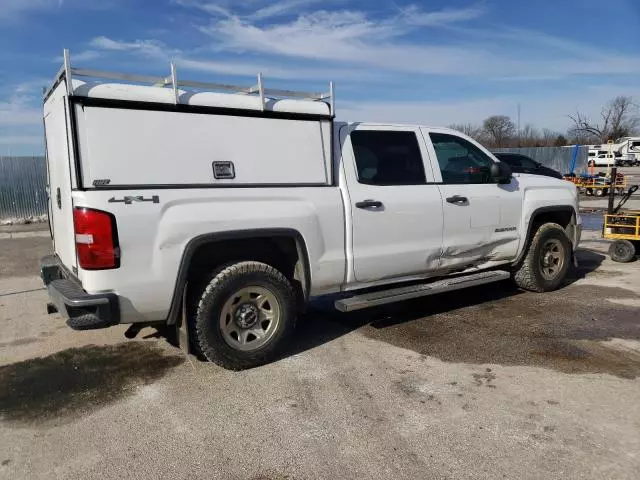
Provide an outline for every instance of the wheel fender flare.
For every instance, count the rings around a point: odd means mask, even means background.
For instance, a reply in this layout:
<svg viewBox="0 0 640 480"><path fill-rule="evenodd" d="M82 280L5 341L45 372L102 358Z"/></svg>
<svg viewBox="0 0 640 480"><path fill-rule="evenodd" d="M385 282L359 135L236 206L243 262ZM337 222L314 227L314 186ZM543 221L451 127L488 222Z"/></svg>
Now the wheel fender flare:
<svg viewBox="0 0 640 480"><path fill-rule="evenodd" d="M556 205L552 206L539 207L532 212L526 227L526 235L516 258L512 263L513 265L517 265L523 260L529 245L529 243L535 232L532 231L536 218L541 215L547 213L551 213L562 212L571 213L574 222L577 215L578 215L574 207L570 205ZM569 239L572 245L572 249L575 250L575 247L573 238L569 237ZM573 250L572 255L573 257Z"/></svg>
<svg viewBox="0 0 640 480"><path fill-rule="evenodd" d="M286 228L269 228L265 229L254 229L209 233L200 235L191 239L184 248L179 266L169 311L166 321L167 325L175 325L182 311L181 307L189 269L192 258L197 249L206 244L230 240L235 240L265 237L285 237L294 239L298 256L301 261L302 275L302 290L305 302L308 298L311 284L311 273L308 249L304 238L300 232L294 229Z"/></svg>

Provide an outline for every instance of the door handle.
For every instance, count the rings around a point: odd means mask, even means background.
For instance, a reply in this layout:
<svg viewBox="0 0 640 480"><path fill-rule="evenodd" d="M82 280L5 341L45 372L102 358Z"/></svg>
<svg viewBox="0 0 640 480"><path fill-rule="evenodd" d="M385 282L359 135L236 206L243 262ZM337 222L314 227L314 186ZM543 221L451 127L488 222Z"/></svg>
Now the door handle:
<svg viewBox="0 0 640 480"><path fill-rule="evenodd" d="M462 196L458 195L454 195L454 196L446 198L447 203L458 204L464 204L468 203L468 201L467 197Z"/></svg>
<svg viewBox="0 0 640 480"><path fill-rule="evenodd" d="M367 200L356 202L355 205L358 208L364 209L371 208L380 208L384 205L383 204L382 202L368 199Z"/></svg>

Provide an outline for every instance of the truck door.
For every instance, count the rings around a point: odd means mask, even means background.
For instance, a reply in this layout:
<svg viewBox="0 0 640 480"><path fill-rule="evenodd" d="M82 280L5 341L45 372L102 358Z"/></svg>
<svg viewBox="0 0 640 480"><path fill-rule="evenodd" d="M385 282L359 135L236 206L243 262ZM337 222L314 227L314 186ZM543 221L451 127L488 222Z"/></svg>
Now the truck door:
<svg viewBox="0 0 640 480"><path fill-rule="evenodd" d="M519 243L522 206L522 195L516 179L512 178L510 184L501 185L492 179L489 169L495 160L484 149L472 141L446 131L422 129L432 159L432 163L442 196L444 220L442 268L471 266L486 261L511 259L515 257Z"/></svg>
<svg viewBox="0 0 640 480"><path fill-rule="evenodd" d="M438 269L442 245L442 203L439 190L433 183L433 174L429 165L425 163L426 153L425 146L418 129L387 126L360 126L343 126L340 131L343 160L343 180L348 187L345 198L346 208L350 210L350 222L347 226L348 280L363 283L374 282L383 279L421 274Z"/></svg>

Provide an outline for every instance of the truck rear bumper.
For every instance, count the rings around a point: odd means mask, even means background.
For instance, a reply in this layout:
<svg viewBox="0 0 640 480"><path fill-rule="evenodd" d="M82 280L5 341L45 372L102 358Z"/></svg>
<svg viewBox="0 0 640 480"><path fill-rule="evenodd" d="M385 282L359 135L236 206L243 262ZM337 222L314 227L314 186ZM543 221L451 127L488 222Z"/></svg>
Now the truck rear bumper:
<svg viewBox="0 0 640 480"><path fill-rule="evenodd" d="M83 330L105 328L119 323L119 309L117 295L111 293L91 294L85 292L77 281L67 275L56 256L48 256L41 259L41 277L46 286L51 300L58 312L67 317L67 325L76 330Z"/></svg>

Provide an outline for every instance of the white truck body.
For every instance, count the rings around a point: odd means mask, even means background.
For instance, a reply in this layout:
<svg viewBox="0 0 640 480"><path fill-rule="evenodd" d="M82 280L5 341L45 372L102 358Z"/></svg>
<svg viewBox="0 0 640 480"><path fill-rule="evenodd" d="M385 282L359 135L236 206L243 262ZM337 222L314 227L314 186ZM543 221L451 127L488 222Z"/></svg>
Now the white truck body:
<svg viewBox="0 0 640 480"><path fill-rule="evenodd" d="M203 263L202 248L221 260L238 260L238 251L225 258L222 252L259 238L253 249L290 239L295 246L295 276L305 298L499 267L509 268L523 259L535 226L543 217L562 225L573 246L578 243L580 228L576 188L568 182L538 175L516 174L501 184L483 176L491 165L447 171L448 166L464 160L459 151L492 164L498 160L472 139L451 130L433 127L334 122L332 108L324 102L303 100L274 100L257 96L184 91L167 88L109 83L83 83L62 74L45 98L44 109L50 200L50 213L56 257L43 262L45 283L58 279L72 280L90 300L107 297L113 310L109 323L176 323L195 259ZM117 266L108 268L83 268L78 259L78 245L94 242L92 234L74 232L74 210L104 211L112 218ZM91 301L64 302L68 295L50 289L51 296L69 317L91 312ZM394 172L382 174L391 160L416 171L394 181Z"/></svg>

